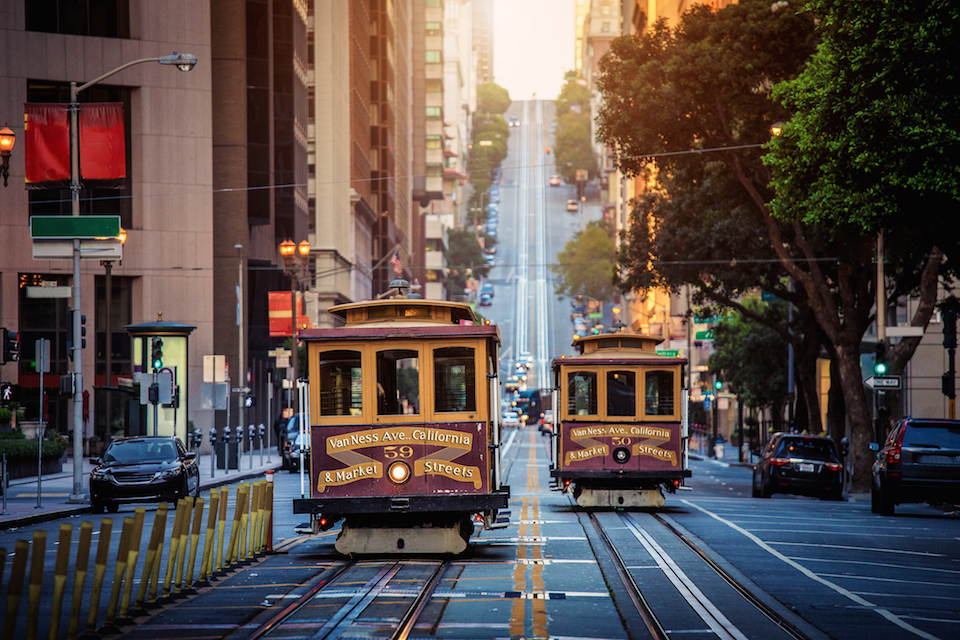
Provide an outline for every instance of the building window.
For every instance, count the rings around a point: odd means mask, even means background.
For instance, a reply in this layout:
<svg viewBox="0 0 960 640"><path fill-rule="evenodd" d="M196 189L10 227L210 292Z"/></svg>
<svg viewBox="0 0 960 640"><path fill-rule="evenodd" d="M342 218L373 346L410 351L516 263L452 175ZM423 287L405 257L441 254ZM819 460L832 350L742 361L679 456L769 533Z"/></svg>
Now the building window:
<svg viewBox="0 0 960 640"><path fill-rule="evenodd" d="M443 148L442 137L438 135L426 135L426 149L439 149Z"/></svg>
<svg viewBox="0 0 960 640"><path fill-rule="evenodd" d="M130 38L130 21L129 0L25 0L26 18L26 27L27 31L112 38Z"/></svg>
<svg viewBox="0 0 960 640"><path fill-rule="evenodd" d="M442 6L441 5L442 0L426 0L425 5L426 3L426 7L438 8Z"/></svg>
<svg viewBox="0 0 960 640"><path fill-rule="evenodd" d="M425 86L426 92L443 92L443 81L439 79L427 79Z"/></svg>
<svg viewBox="0 0 960 640"><path fill-rule="evenodd" d="M442 119L442 107L426 107L425 110L427 119Z"/></svg>
<svg viewBox="0 0 960 640"><path fill-rule="evenodd" d="M426 23L425 27L428 35L438 35L441 31L442 27L440 22L431 22Z"/></svg>
<svg viewBox="0 0 960 640"><path fill-rule="evenodd" d="M610 33L611 26L609 21L603 21L601 24L601 32L604 33Z"/></svg>
<svg viewBox="0 0 960 640"><path fill-rule="evenodd" d="M131 109L131 89L104 85L95 85L79 94L80 103L95 102L123 102L126 158L126 178L122 189L92 188L82 188L80 192L80 208L82 214L119 215L124 229L133 229L132 212ZM29 215L71 215L72 209L70 188L28 189ZM69 102L69 83L27 80L27 102L62 103L66 106Z"/></svg>
<svg viewBox="0 0 960 640"><path fill-rule="evenodd" d="M442 62L442 52L438 50L427 50L425 53L425 59L426 63L438 63Z"/></svg>

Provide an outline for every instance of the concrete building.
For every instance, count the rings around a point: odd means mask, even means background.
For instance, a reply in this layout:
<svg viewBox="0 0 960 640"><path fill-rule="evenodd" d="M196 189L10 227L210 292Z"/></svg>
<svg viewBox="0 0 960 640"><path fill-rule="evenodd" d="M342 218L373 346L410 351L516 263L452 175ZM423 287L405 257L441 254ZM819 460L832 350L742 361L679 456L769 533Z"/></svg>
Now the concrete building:
<svg viewBox="0 0 960 640"><path fill-rule="evenodd" d="M19 386L19 400L29 421L46 414L50 428L64 435L73 433L72 399L59 395L60 377L72 369L67 353L69 298L27 298L27 286L73 284L71 260L33 260L29 217L38 213L70 215L70 189L25 190L24 102L68 102L70 81L83 84L130 61L181 52L196 54L199 64L188 74L154 63L139 64L107 78L80 94L80 102L116 101L124 104L127 175L123 190L82 189L81 212L118 215L127 234L122 259L111 263L111 309L106 306L106 269L98 259L82 259L80 273L81 307L87 333L82 359L85 439L100 443L125 427L136 428L141 406L133 395L114 390L107 408L105 387L125 387L134 380L132 342L124 329L127 324L162 320L196 326L190 338L190 387L180 394L199 426L211 416L192 403L199 397L203 354L213 353L216 330L213 119L211 5L179 0L86 1L73 4L0 0L0 87L0 119L16 132L18 142L10 159L9 187L0 187L0 325L20 333L21 361L0 366L0 379ZM43 402L33 365L35 341L41 337L51 340L51 368L44 377ZM107 344L111 350L111 371L106 371ZM107 315L112 329L106 336Z"/></svg>

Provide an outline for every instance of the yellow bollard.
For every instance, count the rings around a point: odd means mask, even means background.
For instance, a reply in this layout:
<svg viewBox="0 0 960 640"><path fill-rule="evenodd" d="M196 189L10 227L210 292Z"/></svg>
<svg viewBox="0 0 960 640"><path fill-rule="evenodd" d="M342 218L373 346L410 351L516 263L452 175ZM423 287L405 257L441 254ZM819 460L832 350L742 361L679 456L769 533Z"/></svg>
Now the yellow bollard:
<svg viewBox="0 0 960 640"><path fill-rule="evenodd" d="M93 523L86 521L81 523L76 562L74 572L74 584L69 621L68 625L67 640L76 640L79 632L79 622L86 576L88 571L90 546L92 539Z"/></svg>
<svg viewBox="0 0 960 640"><path fill-rule="evenodd" d="M218 525L218 551L216 555L215 573L219 573L225 569L225 562L227 559L224 552L224 539L228 499L229 491L228 487L221 487L220 494L219 516Z"/></svg>
<svg viewBox="0 0 960 640"><path fill-rule="evenodd" d="M201 560L201 569L199 577L199 581L206 581L211 578L213 571L213 557L215 552L216 532L216 526L219 504L219 490L211 490L210 495L210 505L206 533L204 541L204 548Z"/></svg>
<svg viewBox="0 0 960 640"><path fill-rule="evenodd" d="M265 480L261 480L260 503L258 509L258 522L257 541L258 539L257 549L258 555L262 555L265 551L264 536L264 522L267 488L267 484Z"/></svg>
<svg viewBox="0 0 960 640"><path fill-rule="evenodd" d="M252 559L258 555L257 542L257 526L259 511L259 506L261 490L261 483L258 481L253 484L253 490L249 522L249 532L250 530L247 558Z"/></svg>
<svg viewBox="0 0 960 640"><path fill-rule="evenodd" d="M238 487L232 526L225 561L225 570L228 565L232 567L236 562L241 513L244 491L244 487L241 483Z"/></svg>
<svg viewBox="0 0 960 640"><path fill-rule="evenodd" d="M188 496L178 503L184 512L181 523L178 547L178 553L177 566L173 588L173 593L178 595L181 591L183 586L183 572L187 551L187 542L189 538L191 517L194 505L194 498Z"/></svg>
<svg viewBox="0 0 960 640"><path fill-rule="evenodd" d="M192 527L189 549L189 556L185 589L192 589L194 584L193 578L196 559L199 543L199 538L202 525L202 519L205 500L202 498L198 498L195 503L193 529Z"/></svg>
<svg viewBox="0 0 960 640"><path fill-rule="evenodd" d="M273 553L273 533L272 529L273 525L272 521L273 503L274 484L272 479L268 479L266 487L267 491L265 506L264 522L265 542L265 549L267 553Z"/></svg>
<svg viewBox="0 0 960 640"><path fill-rule="evenodd" d="M59 636L59 629L63 598L69 569L69 557L73 526L68 524L60 524L58 544L54 573L54 588L49 633L49 640L57 640Z"/></svg>
<svg viewBox="0 0 960 640"><path fill-rule="evenodd" d="M140 550L143 525L145 517L145 510L142 506L135 509L134 521L134 525L129 542L127 558L126 572L119 610L119 618L125 620L129 618L129 614L133 583Z"/></svg>
<svg viewBox="0 0 960 640"><path fill-rule="evenodd" d="M125 517L123 523L115 568L114 579L108 604L104 625L112 628L116 621L116 615L120 598L130 545L130 540L135 523L135 518Z"/></svg>
<svg viewBox="0 0 960 640"><path fill-rule="evenodd" d="M164 543L164 538L166 523L169 513L170 503L162 503L163 508L162 519L159 525L159 535L155 559L149 577L149 588L146 602L151 603L155 603L158 598L160 568L162 563L162 554Z"/></svg>
<svg viewBox="0 0 960 640"><path fill-rule="evenodd" d="M165 574L161 597L165 599L171 597L171 588L179 546L180 534L185 508L184 510L183 500L178 500L176 507L176 513L173 528L171 535L170 546L167 564L167 569Z"/></svg>
<svg viewBox="0 0 960 640"><path fill-rule="evenodd" d="M159 563L158 552L161 548L163 532L165 526L166 514L168 508L167 503L159 503L156 513L153 526L149 540L141 579L134 605L134 609L142 609L145 603L147 592L154 566Z"/></svg>
<svg viewBox="0 0 960 640"><path fill-rule="evenodd" d="M16 540L15 548L7 594L7 604L3 630L3 640L15 640L16 623L19 606L21 600L27 564L27 557L29 553L29 541L23 540Z"/></svg>
<svg viewBox="0 0 960 640"><path fill-rule="evenodd" d="M29 583L26 640L36 640L39 617L40 598L42 589L45 549L47 535L45 531L35 530L33 534L33 551L32 549Z"/></svg>
<svg viewBox="0 0 960 640"><path fill-rule="evenodd" d="M245 563L247 559L247 532L249 519L250 489L250 485L246 484L244 490L241 510L240 529L237 559L237 563Z"/></svg>
<svg viewBox="0 0 960 640"><path fill-rule="evenodd" d="M94 575L88 617L85 629L85 634L94 635L96 628L96 622L99 611L99 604L109 553L109 549L112 531L113 519L103 518L101 522L101 530L95 562Z"/></svg>

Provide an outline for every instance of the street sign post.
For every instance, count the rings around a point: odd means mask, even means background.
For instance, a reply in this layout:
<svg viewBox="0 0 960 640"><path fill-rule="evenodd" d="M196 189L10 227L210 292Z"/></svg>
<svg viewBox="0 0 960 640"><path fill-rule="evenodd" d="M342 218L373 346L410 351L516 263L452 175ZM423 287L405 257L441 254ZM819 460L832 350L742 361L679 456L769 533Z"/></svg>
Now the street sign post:
<svg viewBox="0 0 960 640"><path fill-rule="evenodd" d="M872 389L901 389L901 376L872 376L863 382Z"/></svg>
<svg viewBox="0 0 960 640"><path fill-rule="evenodd" d="M711 330L699 331L695 332L695 340L701 341L704 340L714 340L714 329L709 329Z"/></svg>
<svg viewBox="0 0 960 640"><path fill-rule="evenodd" d="M56 216L50 215L35 215L30 217L31 238L35 240L55 240L96 239L109 240L117 238L120 233L120 217L115 215Z"/></svg>

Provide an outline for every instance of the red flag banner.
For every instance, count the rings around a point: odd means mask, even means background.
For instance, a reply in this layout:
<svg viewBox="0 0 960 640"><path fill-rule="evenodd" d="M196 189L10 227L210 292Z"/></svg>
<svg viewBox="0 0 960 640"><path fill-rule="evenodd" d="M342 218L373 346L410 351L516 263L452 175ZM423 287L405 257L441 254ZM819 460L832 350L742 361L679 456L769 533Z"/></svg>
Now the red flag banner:
<svg viewBox="0 0 960 640"><path fill-rule="evenodd" d="M291 292L282 291L280 292L268 292L268 303L269 337L291 337ZM313 328L307 316L303 315L303 294L298 291L296 308L298 320L298 328Z"/></svg>
<svg viewBox="0 0 960 640"><path fill-rule="evenodd" d="M26 183L27 189L44 189L69 185L70 177L68 105L63 103L25 103L25 163Z"/></svg>
<svg viewBox="0 0 960 640"><path fill-rule="evenodd" d="M125 133L122 103L85 103L80 106L79 120L80 144L80 176L87 186L122 188L126 174Z"/></svg>

